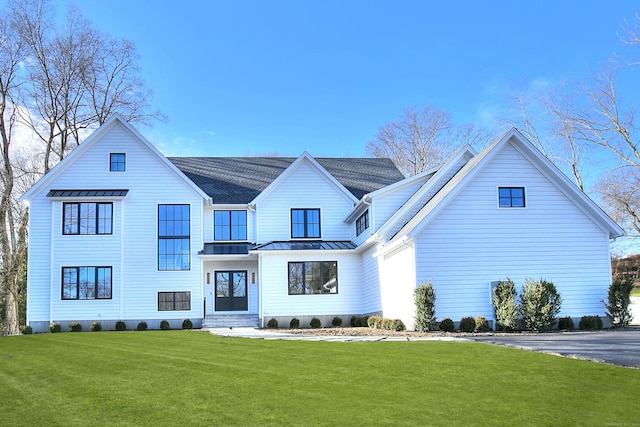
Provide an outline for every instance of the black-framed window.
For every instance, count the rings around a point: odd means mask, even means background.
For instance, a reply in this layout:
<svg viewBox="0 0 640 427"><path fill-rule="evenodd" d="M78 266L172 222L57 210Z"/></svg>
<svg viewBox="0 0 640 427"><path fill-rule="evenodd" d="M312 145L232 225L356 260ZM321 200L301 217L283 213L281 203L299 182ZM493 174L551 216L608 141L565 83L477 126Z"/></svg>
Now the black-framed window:
<svg viewBox="0 0 640 427"><path fill-rule="evenodd" d="M362 233L367 229L369 228L369 212L367 209L364 213L359 216L356 220L356 236L358 236Z"/></svg>
<svg viewBox="0 0 640 427"><path fill-rule="evenodd" d="M320 209L315 208L313 209L291 209L291 238L320 238Z"/></svg>
<svg viewBox="0 0 640 427"><path fill-rule="evenodd" d="M186 270L190 270L190 205L182 204L163 204L158 206L158 270L165 271Z"/></svg>
<svg viewBox="0 0 640 427"><path fill-rule="evenodd" d="M114 172L126 172L126 153L110 153L109 171Z"/></svg>
<svg viewBox="0 0 640 427"><path fill-rule="evenodd" d="M75 202L71 203L63 203L63 235L84 235L107 234L112 234L113 212L113 204L110 202L103 203L89 202Z"/></svg>
<svg viewBox="0 0 640 427"><path fill-rule="evenodd" d="M216 210L214 213L214 240L218 241L247 240L247 212L243 210Z"/></svg>
<svg viewBox="0 0 640 427"><path fill-rule="evenodd" d="M182 292L158 292L158 311L186 311L191 310L191 304L190 291L184 291Z"/></svg>
<svg viewBox="0 0 640 427"><path fill-rule="evenodd" d="M62 275L61 298L64 300L82 300L105 299L112 299L112 267L62 267Z"/></svg>
<svg viewBox="0 0 640 427"><path fill-rule="evenodd" d="M526 207L525 198L525 192L524 187L499 187L498 191L499 193L499 207Z"/></svg>
<svg viewBox="0 0 640 427"><path fill-rule="evenodd" d="M321 294L338 294L337 261L308 261L306 262L288 262L288 291L289 295Z"/></svg>

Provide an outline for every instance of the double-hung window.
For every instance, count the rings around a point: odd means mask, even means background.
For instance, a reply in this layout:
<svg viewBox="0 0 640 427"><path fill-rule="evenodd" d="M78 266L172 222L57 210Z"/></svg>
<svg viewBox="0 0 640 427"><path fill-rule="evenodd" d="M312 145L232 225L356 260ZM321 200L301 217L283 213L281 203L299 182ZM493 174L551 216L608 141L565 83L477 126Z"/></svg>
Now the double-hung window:
<svg viewBox="0 0 640 427"><path fill-rule="evenodd" d="M63 300L79 300L108 299L112 298L112 267L62 267L62 284L61 295Z"/></svg>
<svg viewBox="0 0 640 427"><path fill-rule="evenodd" d="M181 204L164 204L158 206L158 270L164 271L177 270L190 270L190 206Z"/></svg>
<svg viewBox="0 0 640 427"><path fill-rule="evenodd" d="M369 211L367 210L357 218L356 223L356 236L358 236L364 232L365 230L369 228Z"/></svg>
<svg viewBox="0 0 640 427"><path fill-rule="evenodd" d="M63 203L63 234L68 235L79 235L112 234L113 207L113 203L105 203L84 202L80 203Z"/></svg>
<svg viewBox="0 0 640 427"><path fill-rule="evenodd" d="M236 240L243 241L247 239L247 212L243 210L233 210L229 211L217 210L214 213L214 240L219 241L232 241Z"/></svg>
<svg viewBox="0 0 640 427"><path fill-rule="evenodd" d="M525 194L524 187L499 187L498 191L499 193L499 207L504 208L516 207L520 207L524 208L526 206L525 199Z"/></svg>
<svg viewBox="0 0 640 427"><path fill-rule="evenodd" d="M313 261L311 262L288 262L288 291L289 295L321 294L338 294L337 261Z"/></svg>
<svg viewBox="0 0 640 427"><path fill-rule="evenodd" d="M320 209L291 209L291 238L320 238Z"/></svg>

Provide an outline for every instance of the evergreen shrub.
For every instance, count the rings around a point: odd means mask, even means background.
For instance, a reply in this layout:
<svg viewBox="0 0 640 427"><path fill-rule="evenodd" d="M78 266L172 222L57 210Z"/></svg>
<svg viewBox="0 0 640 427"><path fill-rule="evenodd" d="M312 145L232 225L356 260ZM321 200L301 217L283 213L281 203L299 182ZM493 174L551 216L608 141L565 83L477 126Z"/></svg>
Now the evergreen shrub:
<svg viewBox="0 0 640 427"><path fill-rule="evenodd" d="M598 330L603 328L603 324L602 319L598 316L583 316L579 323L579 330Z"/></svg>
<svg viewBox="0 0 640 427"><path fill-rule="evenodd" d="M33 333L33 330L31 326L28 325L24 327L21 332L22 332L23 335L28 335Z"/></svg>
<svg viewBox="0 0 640 427"><path fill-rule="evenodd" d="M300 325L300 320L296 318L292 318L289 324L290 329L298 329Z"/></svg>
<svg viewBox="0 0 640 427"><path fill-rule="evenodd" d="M491 331L491 329L488 322L484 316L477 316L475 319L475 328L474 332L479 333L485 333Z"/></svg>
<svg viewBox="0 0 640 427"><path fill-rule="evenodd" d="M182 329L193 329L193 325L191 320L189 319L184 319L182 323Z"/></svg>
<svg viewBox="0 0 640 427"><path fill-rule="evenodd" d="M611 321L614 327L621 327L628 326L633 317L629 306L631 302L630 296L634 286L633 280L629 279L617 279L608 287L608 297L607 302L603 301L606 311L606 315Z"/></svg>
<svg viewBox="0 0 640 427"><path fill-rule="evenodd" d="M463 317L460 322L459 329L462 332L474 332L476 327L476 323L474 318L471 316L466 316L468 317Z"/></svg>
<svg viewBox="0 0 640 427"><path fill-rule="evenodd" d="M102 331L102 327L101 323L96 321L91 324L91 331L93 332L97 332Z"/></svg>
<svg viewBox="0 0 640 427"><path fill-rule="evenodd" d="M561 309L561 298L553 283L542 279L538 281L527 279L523 285L520 297L519 311L521 315L526 329L535 331L550 330L556 322L556 317Z"/></svg>
<svg viewBox="0 0 640 427"><path fill-rule="evenodd" d="M144 321L140 321L142 322L139 322L136 328L137 331L144 331L148 329L148 326L146 322Z"/></svg>
<svg viewBox="0 0 640 427"><path fill-rule="evenodd" d="M271 318L267 323L267 327L270 329L277 329L279 325L278 324L278 320L275 318Z"/></svg>
<svg viewBox="0 0 640 427"><path fill-rule="evenodd" d="M73 322L69 324L69 328L71 332L80 332L82 331L82 327L80 323L78 322Z"/></svg>
<svg viewBox="0 0 640 427"><path fill-rule="evenodd" d="M518 323L518 315L517 294L514 283L511 279L507 278L506 280L501 280L493 289L493 296L492 300L495 312L496 320L496 329L500 329L504 331L517 329Z"/></svg>
<svg viewBox="0 0 640 427"><path fill-rule="evenodd" d="M49 331L52 333L57 333L61 332L61 328L60 324L56 323L57 322L52 322L49 326Z"/></svg>
<svg viewBox="0 0 640 427"><path fill-rule="evenodd" d="M573 320L570 316L565 316L567 317L563 317L558 320L558 329L561 330L571 330L575 329L575 326Z"/></svg>
<svg viewBox="0 0 640 427"><path fill-rule="evenodd" d="M440 331L447 332L454 332L455 330L455 326L453 321L449 318L445 318L440 321L439 326Z"/></svg>
<svg viewBox="0 0 640 427"><path fill-rule="evenodd" d="M342 324L342 318L335 316L332 320L332 326L335 327L340 327Z"/></svg>
<svg viewBox="0 0 640 427"><path fill-rule="evenodd" d="M423 332L435 330L437 326L435 309L436 295L435 290L431 283L422 282L418 287L414 289L414 300L416 308L415 327L416 331Z"/></svg>
<svg viewBox="0 0 640 427"><path fill-rule="evenodd" d="M310 324L311 328L312 328L316 329L321 328L321 320L315 317L311 319Z"/></svg>
<svg viewBox="0 0 640 427"><path fill-rule="evenodd" d="M166 320L162 320L160 323L160 329L163 330L170 330L170 325L168 321Z"/></svg>
<svg viewBox="0 0 640 427"><path fill-rule="evenodd" d="M115 325L115 330L118 331L125 331L126 329L126 323L122 321L117 321Z"/></svg>

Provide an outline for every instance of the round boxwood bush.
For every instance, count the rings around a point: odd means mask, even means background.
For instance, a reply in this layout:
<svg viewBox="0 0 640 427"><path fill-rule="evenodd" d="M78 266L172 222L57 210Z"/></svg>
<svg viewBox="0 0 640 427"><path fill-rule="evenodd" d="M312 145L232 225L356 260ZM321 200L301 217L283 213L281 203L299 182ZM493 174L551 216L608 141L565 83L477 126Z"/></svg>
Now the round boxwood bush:
<svg viewBox="0 0 640 427"><path fill-rule="evenodd" d="M189 319L184 319L182 323L182 329L193 329L193 325L191 320Z"/></svg>
<svg viewBox="0 0 640 427"><path fill-rule="evenodd" d="M163 330L168 330L170 329L170 325L168 321L164 320L163 319L160 323L160 329Z"/></svg>
<svg viewBox="0 0 640 427"><path fill-rule="evenodd" d="M78 322L73 322L69 324L69 328L71 332L80 332L82 331L82 327L80 323Z"/></svg>
<svg viewBox="0 0 640 427"><path fill-rule="evenodd" d="M321 320L315 317L311 319L310 324L311 328L312 328L316 329L321 328Z"/></svg>
<svg viewBox="0 0 640 427"><path fill-rule="evenodd" d="M148 329L148 326L146 322L144 321L140 321L142 322L139 322L136 328L137 331L144 331Z"/></svg>
<svg viewBox="0 0 640 427"><path fill-rule="evenodd" d="M444 319L440 321L439 326L440 331L447 332L454 332L455 330L455 326L453 321L449 318L444 318Z"/></svg>
<svg viewBox="0 0 640 427"><path fill-rule="evenodd" d="M102 326L100 322L93 322L91 326L91 331L93 332L97 332L102 331Z"/></svg>
<svg viewBox="0 0 640 427"><path fill-rule="evenodd" d="M300 325L300 323L299 319L295 318L292 318L290 321L289 325L290 329L298 329Z"/></svg>
<svg viewBox="0 0 640 427"><path fill-rule="evenodd" d="M52 322L49 326L49 331L52 333L57 333L61 332L61 328L60 324L56 323L57 322Z"/></svg>
<svg viewBox="0 0 640 427"><path fill-rule="evenodd" d="M573 320L571 317L567 316L568 317L563 317L558 320L558 329L561 330L572 330L575 328Z"/></svg>
<svg viewBox="0 0 640 427"><path fill-rule="evenodd" d="M341 318L336 316L332 320L332 326L336 327L340 327L342 325L342 321L343 322Z"/></svg>
<svg viewBox="0 0 640 427"><path fill-rule="evenodd" d="M462 332L474 332L476 327L476 323L474 318L470 316L466 316L468 317L463 317L460 322L459 329Z"/></svg>
<svg viewBox="0 0 640 427"><path fill-rule="evenodd" d="M393 331L402 331L406 330L406 326L402 320L400 319L392 319L389 325L389 329Z"/></svg>
<svg viewBox="0 0 640 427"><path fill-rule="evenodd" d="M579 323L579 330L595 330L602 329L603 323L599 316L583 316Z"/></svg>
<svg viewBox="0 0 640 427"><path fill-rule="evenodd" d="M121 321L117 321L115 325L115 330L118 331L124 331L126 330L126 326L125 322Z"/></svg>
<svg viewBox="0 0 640 427"><path fill-rule="evenodd" d="M28 335L33 333L33 331L32 327L27 325L22 330L22 334L24 335Z"/></svg>
<svg viewBox="0 0 640 427"><path fill-rule="evenodd" d="M485 333L490 331L491 329L488 322L484 316L477 316L475 319L475 324L476 324L474 332L481 333Z"/></svg>
<svg viewBox="0 0 640 427"><path fill-rule="evenodd" d="M268 321L267 326L270 329L277 329L278 327L278 321L276 318L272 318Z"/></svg>

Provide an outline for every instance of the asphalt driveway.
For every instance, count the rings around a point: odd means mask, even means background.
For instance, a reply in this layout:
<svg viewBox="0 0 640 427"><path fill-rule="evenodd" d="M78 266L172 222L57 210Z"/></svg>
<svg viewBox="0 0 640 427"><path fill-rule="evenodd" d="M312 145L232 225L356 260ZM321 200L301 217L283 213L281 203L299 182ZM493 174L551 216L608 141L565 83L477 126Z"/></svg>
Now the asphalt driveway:
<svg viewBox="0 0 640 427"><path fill-rule="evenodd" d="M631 327L624 330L605 330L593 332L565 332L534 334L519 334L489 335L472 337L468 338L477 342L483 342L541 352L606 363L625 367L640 368L640 327Z"/></svg>

